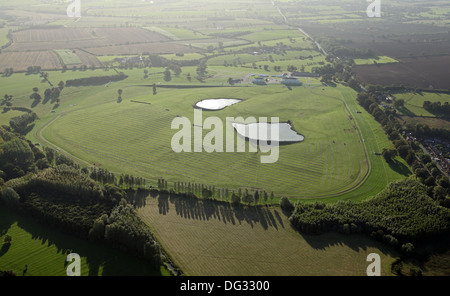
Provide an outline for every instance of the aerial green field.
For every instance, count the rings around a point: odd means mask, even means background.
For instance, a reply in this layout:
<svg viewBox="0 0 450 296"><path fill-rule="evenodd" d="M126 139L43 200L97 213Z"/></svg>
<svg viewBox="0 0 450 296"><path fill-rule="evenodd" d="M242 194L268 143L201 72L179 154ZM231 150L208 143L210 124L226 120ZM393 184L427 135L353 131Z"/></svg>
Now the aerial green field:
<svg viewBox="0 0 450 296"><path fill-rule="evenodd" d="M406 102L404 107L408 110L405 110L404 115L423 116L432 117L436 116L423 108L423 104L425 101L436 102L441 102L442 104L446 102L450 103L450 95L446 94L438 93L422 92L424 93L407 93L395 94L395 99L402 99Z"/></svg>
<svg viewBox="0 0 450 296"><path fill-rule="evenodd" d="M71 50L55 50L55 51L61 59L64 65L68 66L80 64L82 63L79 57Z"/></svg>
<svg viewBox="0 0 450 296"><path fill-rule="evenodd" d="M374 65L378 64L397 63L398 63L398 61L392 58L385 56L378 56L380 57L369 59L354 59L355 64L358 65L365 65L374 64Z"/></svg>

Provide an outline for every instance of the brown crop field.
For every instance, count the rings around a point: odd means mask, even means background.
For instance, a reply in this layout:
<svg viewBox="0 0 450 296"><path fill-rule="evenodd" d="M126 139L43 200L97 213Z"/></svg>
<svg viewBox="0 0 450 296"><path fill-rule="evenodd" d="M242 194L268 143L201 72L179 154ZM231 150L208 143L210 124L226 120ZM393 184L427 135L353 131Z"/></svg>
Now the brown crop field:
<svg viewBox="0 0 450 296"><path fill-rule="evenodd" d="M96 56L93 55L82 50L76 50L76 54L80 59L83 65L85 65L89 67L93 66L96 67L102 67L102 65L101 63Z"/></svg>
<svg viewBox="0 0 450 296"><path fill-rule="evenodd" d="M450 56L433 56L431 57L405 58L399 59L400 63L395 64L373 65L365 65L355 66L353 70L362 81L370 84L389 85L396 84L414 88L423 88L446 89L450 89L450 81L448 78L450 75Z"/></svg>
<svg viewBox="0 0 450 296"><path fill-rule="evenodd" d="M305 236L292 229L287 218L278 207L245 207L233 208L227 203L223 203L178 197L159 196L161 197L148 197L138 212L154 231L163 247L171 256L175 264L181 268L186 275L195 276L298 276L321 275L338 276L342 275L365 276L368 264L366 260L369 253L378 253L381 257L382 275L390 275L390 265L398 255L386 246L363 235L349 235L330 233L318 236Z"/></svg>
<svg viewBox="0 0 450 296"><path fill-rule="evenodd" d="M19 43L42 42L55 42L59 41L76 40L81 40L96 39L87 28L55 28L53 29L31 29L19 31L13 33L13 41Z"/></svg>
<svg viewBox="0 0 450 296"><path fill-rule="evenodd" d="M42 70L46 70L61 69L62 67L59 60L57 55L52 51L37 51L33 52L4 52L0 54L0 71L2 71L6 68L12 68L16 71L26 71L29 66L41 66Z"/></svg>
<svg viewBox="0 0 450 296"><path fill-rule="evenodd" d="M98 28L94 30L96 35L100 38L105 39L108 44L116 45L120 44L135 43L144 43L161 42L170 40L170 39L158 33L147 30L140 28Z"/></svg>

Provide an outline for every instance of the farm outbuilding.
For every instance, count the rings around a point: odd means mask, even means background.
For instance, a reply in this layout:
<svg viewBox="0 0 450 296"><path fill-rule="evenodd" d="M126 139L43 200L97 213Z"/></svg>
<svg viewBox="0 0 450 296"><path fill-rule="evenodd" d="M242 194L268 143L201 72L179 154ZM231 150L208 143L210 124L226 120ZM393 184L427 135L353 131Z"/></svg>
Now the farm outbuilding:
<svg viewBox="0 0 450 296"><path fill-rule="evenodd" d="M303 84L302 82L295 78L285 78L281 81L281 85L282 84L290 86L302 86Z"/></svg>
<svg viewBox="0 0 450 296"><path fill-rule="evenodd" d="M266 82L264 78L254 78L252 81L253 84L260 85L266 85Z"/></svg>

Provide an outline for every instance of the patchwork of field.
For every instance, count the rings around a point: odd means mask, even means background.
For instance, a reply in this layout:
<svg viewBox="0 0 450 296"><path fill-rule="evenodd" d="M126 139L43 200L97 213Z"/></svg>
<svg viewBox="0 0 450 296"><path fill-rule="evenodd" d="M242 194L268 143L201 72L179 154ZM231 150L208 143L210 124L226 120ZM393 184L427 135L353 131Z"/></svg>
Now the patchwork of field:
<svg viewBox="0 0 450 296"><path fill-rule="evenodd" d="M359 78L365 83L385 85L400 84L413 87L441 89L448 89L450 85L448 81L449 69L450 36L448 30L449 23L443 22L442 17L449 8L447 3L439 3L440 12L436 12L436 6L422 2L413 3L404 1L383 4L383 15L379 20L366 17L367 4L360 1L349 1L353 3L343 4L337 1L329 1L325 4L315 1L310 3L288 2L283 1L276 4L292 24L297 24L310 34L323 45L331 40L342 46L362 50L371 49L376 56L387 56L400 62L384 65L364 65L356 66L354 70ZM402 8L407 4L412 8L406 11Z"/></svg>
<svg viewBox="0 0 450 296"><path fill-rule="evenodd" d="M12 35L13 43L0 53L0 69L12 68L16 71L24 71L30 66L39 66L44 70L52 70L61 69L63 65L70 66L76 66L101 67L102 65L96 56L111 55L119 55L163 53L192 53L198 51L189 46L175 43L165 43L171 39L156 32L136 27L80 28L49 27L41 29L30 29L15 31ZM58 60L58 55L61 61Z"/></svg>
<svg viewBox="0 0 450 296"><path fill-rule="evenodd" d="M174 262L187 276L354 276L367 276L367 256L374 251L381 256L381 271L383 276L391 276L390 265L399 255L386 246L363 235L346 235L333 233L317 236L302 235L292 229L287 218L278 207L234 208L228 204L165 196L152 197L148 196L144 206L139 209L139 213L155 232L164 249L169 253Z"/></svg>

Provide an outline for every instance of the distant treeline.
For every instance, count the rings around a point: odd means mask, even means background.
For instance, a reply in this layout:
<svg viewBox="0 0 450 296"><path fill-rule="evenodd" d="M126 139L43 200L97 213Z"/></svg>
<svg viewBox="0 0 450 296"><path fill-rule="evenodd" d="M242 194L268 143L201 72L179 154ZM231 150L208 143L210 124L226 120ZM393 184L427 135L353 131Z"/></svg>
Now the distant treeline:
<svg viewBox="0 0 450 296"><path fill-rule="evenodd" d="M106 76L90 77L77 79L69 80L66 81L65 86L68 87L86 86L95 85L101 85L106 84L110 82L114 82L123 80L129 77L123 73L118 73L120 74L110 76Z"/></svg>
<svg viewBox="0 0 450 296"><path fill-rule="evenodd" d="M351 40L345 40L327 39L323 38L320 40L320 44L330 53L331 53L335 56L339 57L354 58L376 58L376 53L371 49L364 49L352 47L353 43Z"/></svg>

